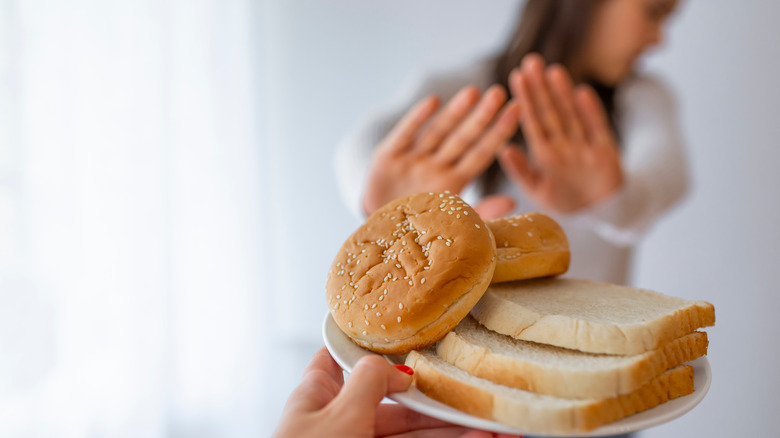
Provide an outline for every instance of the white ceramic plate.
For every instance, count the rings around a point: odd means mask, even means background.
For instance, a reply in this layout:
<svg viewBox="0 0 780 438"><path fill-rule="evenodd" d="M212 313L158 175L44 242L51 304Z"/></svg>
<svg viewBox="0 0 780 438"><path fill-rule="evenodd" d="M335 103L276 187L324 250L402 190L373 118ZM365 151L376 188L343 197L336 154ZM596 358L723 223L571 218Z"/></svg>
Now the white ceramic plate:
<svg viewBox="0 0 780 438"><path fill-rule="evenodd" d="M705 356L689 363L694 369L694 393L675 399L651 409L611 423L588 433L573 435L546 435L551 436L589 437L618 435L637 431L662 424L679 417L692 409L704 398L710 386L712 377L709 362ZM471 428L503 433L533 435L534 432L518 429L467 414L428 397L414 387L403 393L391 394L389 398L420 413L452 423ZM350 372L360 358L373 353L356 345L342 332L328 313L323 324L323 337L326 346L335 360L345 371ZM403 363L403 357L395 356L385 356L390 363Z"/></svg>

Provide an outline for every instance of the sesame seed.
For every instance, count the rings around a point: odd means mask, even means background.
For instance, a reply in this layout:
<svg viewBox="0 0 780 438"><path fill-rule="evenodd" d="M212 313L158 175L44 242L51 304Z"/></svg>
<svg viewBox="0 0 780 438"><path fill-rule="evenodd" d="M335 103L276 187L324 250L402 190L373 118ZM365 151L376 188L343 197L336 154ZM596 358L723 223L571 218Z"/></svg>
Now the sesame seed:
<svg viewBox="0 0 780 438"><path fill-rule="evenodd" d="M336 299L340 299L342 297L340 295L336 295Z"/></svg>
<svg viewBox="0 0 780 438"><path fill-rule="evenodd" d="M397 322L400 323L401 322L401 318L399 315L397 318Z"/></svg>
<svg viewBox="0 0 780 438"><path fill-rule="evenodd" d="M387 295L385 294L387 294L387 289L384 289L383 294Z"/></svg>
<svg viewBox="0 0 780 438"><path fill-rule="evenodd" d="M378 299L380 301L382 301L384 299L384 295L380 295Z"/></svg>
<svg viewBox="0 0 780 438"><path fill-rule="evenodd" d="M349 275L352 276L354 275L354 272L350 272Z"/></svg>
<svg viewBox="0 0 780 438"><path fill-rule="evenodd" d="M448 241L444 243L447 245L445 246L449 246L447 247L451 246L451 242L450 241Z"/></svg>
<svg viewBox="0 0 780 438"><path fill-rule="evenodd" d="M377 304L375 303L373 304L372 304L371 308L373 309L377 307Z"/></svg>
<svg viewBox="0 0 780 438"><path fill-rule="evenodd" d="M366 331L365 330L361 332L363 333L361 334L366 335Z"/></svg>
<svg viewBox="0 0 780 438"><path fill-rule="evenodd" d="M464 211L464 213L463 211L464 215L468 215L469 214L468 211Z"/></svg>
<svg viewBox="0 0 780 438"><path fill-rule="evenodd" d="M423 284L425 283L426 279L424 278L422 278L420 283Z"/></svg>
<svg viewBox="0 0 780 438"><path fill-rule="evenodd" d="M460 218L460 214L457 214L456 217L458 220Z"/></svg>
<svg viewBox="0 0 780 438"><path fill-rule="evenodd" d="M386 327L383 323L382 325L379 326L384 330L386 329Z"/></svg>
<svg viewBox="0 0 780 438"><path fill-rule="evenodd" d="M479 224L475 224L475 227L478 229L482 228L480 227Z"/></svg>
<svg viewBox="0 0 780 438"><path fill-rule="evenodd" d="M381 312L376 312L376 316L378 317L381 316Z"/></svg>
<svg viewBox="0 0 780 438"><path fill-rule="evenodd" d="M398 268L401 268L401 265L399 264L394 265Z"/></svg>
<svg viewBox="0 0 780 438"><path fill-rule="evenodd" d="M367 303L364 307L364 310L368 310L369 308L368 304Z"/></svg>
<svg viewBox="0 0 780 438"><path fill-rule="evenodd" d="M368 321L366 320L364 320L365 325L369 326L370 325Z"/></svg>
<svg viewBox="0 0 780 438"><path fill-rule="evenodd" d="M530 232L527 233L529 237L533 237L533 234Z"/></svg>
<svg viewBox="0 0 780 438"><path fill-rule="evenodd" d="M399 301L399 309L403 309L403 303L400 303Z"/></svg>
<svg viewBox="0 0 780 438"><path fill-rule="evenodd" d="M412 286L413 286L413 281L411 280L409 280L409 285Z"/></svg>
<svg viewBox="0 0 780 438"><path fill-rule="evenodd" d="M429 266L426 266L422 269L427 270L431 269L430 268Z"/></svg>
<svg viewBox="0 0 780 438"><path fill-rule="evenodd" d="M351 321L349 322L348 323L348 327L351 328L352 328L353 324Z"/></svg>
<svg viewBox="0 0 780 438"><path fill-rule="evenodd" d="M339 303L337 302L334 307L334 310L338 310L339 306Z"/></svg>

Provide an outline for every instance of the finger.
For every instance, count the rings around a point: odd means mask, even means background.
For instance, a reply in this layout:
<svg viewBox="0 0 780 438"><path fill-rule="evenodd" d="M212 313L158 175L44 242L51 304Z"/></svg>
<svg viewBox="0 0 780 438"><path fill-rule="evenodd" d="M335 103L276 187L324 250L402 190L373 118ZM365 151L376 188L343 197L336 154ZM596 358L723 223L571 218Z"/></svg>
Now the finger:
<svg viewBox="0 0 780 438"><path fill-rule="evenodd" d="M522 110L521 125L528 144L530 144L532 149L539 147L547 142L547 137L540 121L538 111L531 97L529 78L523 73L518 76L517 80L519 91L519 99Z"/></svg>
<svg viewBox="0 0 780 438"><path fill-rule="evenodd" d="M547 69L546 78L549 87L552 91L552 96L556 103L556 107L560 110L564 126L568 134L575 140L583 139L585 136L584 128L574 102L573 85L572 81L568 73L564 67L558 64L554 64Z"/></svg>
<svg viewBox="0 0 780 438"><path fill-rule="evenodd" d="M498 85L494 85L487 90L476 106L456 129L447 137L437 153L436 158L443 163L451 163L457 161L474 141L481 136L487 127L499 111L506 101L507 97L506 93L502 87Z"/></svg>
<svg viewBox="0 0 780 438"><path fill-rule="evenodd" d="M298 412L314 412L325 406L337 396L343 384L343 374L340 367L332 358L326 348L322 347L314 356L312 360L305 370L301 383L292 393L289 398L286 409Z"/></svg>
<svg viewBox="0 0 780 438"><path fill-rule="evenodd" d="M462 89L456 94L422 132L415 148L415 152L422 153L427 153L436 149L441 143L444 138L451 133L456 126L463 120L479 99L480 93L476 87L470 86Z"/></svg>
<svg viewBox="0 0 780 438"><path fill-rule="evenodd" d="M412 376L400 371L379 355L371 355L360 359L353 370L340 393L333 402L334 408L343 411L350 411L356 415L368 415L372 416L377 406L386 395L407 390L412 382Z"/></svg>
<svg viewBox="0 0 780 438"><path fill-rule="evenodd" d="M506 216L514 210L516 205L515 201L511 197L504 195L492 195L481 200L478 204L474 206L474 209L482 219L484 222Z"/></svg>
<svg viewBox="0 0 780 438"><path fill-rule="evenodd" d="M421 128L431 117L436 111L440 105L440 101L438 97L434 96L428 96L419 102L406 113L390 132L379 147L388 153L393 154L403 152L411 147Z"/></svg>
<svg viewBox="0 0 780 438"><path fill-rule="evenodd" d="M510 73L509 80L509 86L512 97L517 101L519 101L519 98L522 92L520 83L522 75L522 71L519 67L515 67Z"/></svg>
<svg viewBox="0 0 780 438"><path fill-rule="evenodd" d="M436 428L451 427L452 424L421 414L402 405L394 404L380 404L377 410L377 414L375 424L375 435L382 436L400 434L415 430Z"/></svg>
<svg viewBox="0 0 780 438"><path fill-rule="evenodd" d="M501 150L498 155L499 163L503 170L513 181L529 191L532 191L538 184L542 176L530 166L526 154L517 146L509 146Z"/></svg>
<svg viewBox="0 0 780 438"><path fill-rule="evenodd" d="M592 88L586 85L580 85L575 90L575 101L578 112L584 123L586 134L591 143L595 145L608 145L611 137L612 133L607 117L606 112L600 99Z"/></svg>
<svg viewBox="0 0 780 438"><path fill-rule="evenodd" d="M456 171L460 174L465 176L470 180L484 172L495 159L496 154L501 147L514 135L518 127L518 121L520 109L518 103L509 102L498 116L493 124L473 146L467 149L458 161L456 165Z"/></svg>
<svg viewBox="0 0 780 438"><path fill-rule="evenodd" d="M304 372L304 376L308 373L314 370L319 370L324 372L340 385L343 384L343 373L342 369L332 357L326 347L323 347L316 352L311 361Z"/></svg>
<svg viewBox="0 0 780 438"><path fill-rule="evenodd" d="M529 81L529 86L527 92L525 88L521 92L530 94L529 100L533 106L543 130L548 137L559 135L563 132L563 126L559 112L550 94L544 72L545 68L545 64L543 58L537 54L529 54L522 60L522 68L524 75Z"/></svg>

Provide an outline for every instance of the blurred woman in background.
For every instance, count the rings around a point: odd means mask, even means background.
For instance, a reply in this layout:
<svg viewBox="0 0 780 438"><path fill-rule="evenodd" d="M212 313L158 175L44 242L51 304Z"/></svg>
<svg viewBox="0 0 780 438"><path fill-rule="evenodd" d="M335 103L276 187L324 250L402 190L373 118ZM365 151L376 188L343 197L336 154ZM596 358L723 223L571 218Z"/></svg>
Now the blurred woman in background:
<svg viewBox="0 0 780 438"><path fill-rule="evenodd" d="M633 249L645 230L682 198L688 183L685 153L682 146L671 92L660 82L637 71L639 56L661 43L665 23L676 6L676 0L528 0L509 43L501 54L456 71L427 75L402 92L402 102L367 119L339 145L336 158L337 175L343 198L355 214L363 217L393 199L416 192L449 190L461 194L486 219L532 211L544 211L558 220L568 234L573 260L567 275L617 283L628 283Z"/></svg>

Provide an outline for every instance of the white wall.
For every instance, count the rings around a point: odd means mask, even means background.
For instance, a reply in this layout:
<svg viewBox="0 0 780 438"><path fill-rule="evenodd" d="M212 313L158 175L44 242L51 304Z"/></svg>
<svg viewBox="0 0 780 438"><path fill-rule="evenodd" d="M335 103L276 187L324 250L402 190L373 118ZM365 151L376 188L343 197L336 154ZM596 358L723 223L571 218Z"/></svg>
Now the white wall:
<svg viewBox="0 0 780 438"><path fill-rule="evenodd" d="M643 436L768 436L774 432L773 410L780 405L780 380L775 370L780 323L773 315L780 304L772 278L780 255L780 207L778 199L780 148L775 144L780 137L777 104L780 99L780 34L775 31L773 18L780 15L780 4L769 2L683 2L669 32L669 45L648 61L648 68L663 74L677 91L692 164L694 189L686 203L659 223L641 246L634 283L675 296L708 300L716 305L717 326L710 330L710 360L714 375L712 390L699 407L678 420L646 432ZM260 61L265 69L272 117L266 133L275 183L272 206L276 229L267 244L275 256L279 300L274 304L275 316L285 330L277 345L286 366L298 373L320 342L319 325L325 313L323 288L327 270L334 253L357 224L339 201L331 164L334 147L342 134L367 110L389 99L404 77L417 69L465 62L502 43L518 8L518 1L471 2L427 1L365 2L357 0L334 0L319 2L277 2L265 11L271 18L266 58ZM271 396L270 408L278 411L293 381L279 381Z"/></svg>

